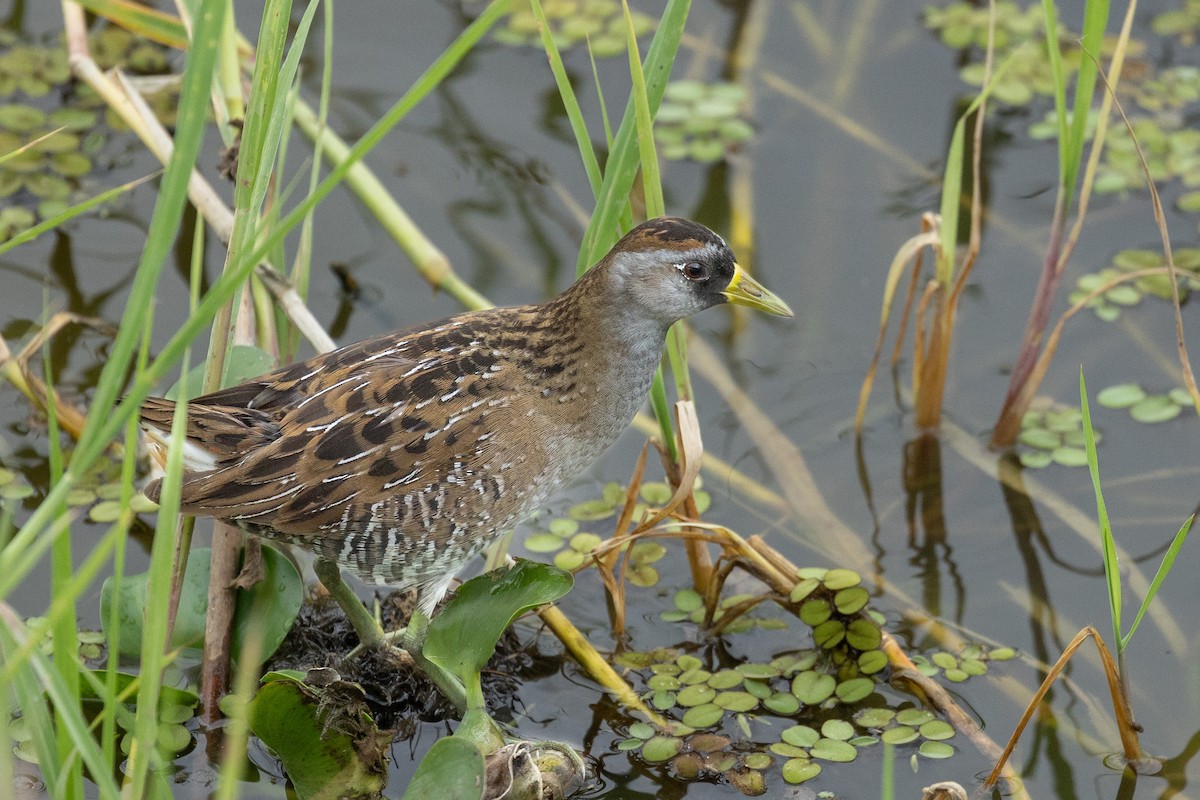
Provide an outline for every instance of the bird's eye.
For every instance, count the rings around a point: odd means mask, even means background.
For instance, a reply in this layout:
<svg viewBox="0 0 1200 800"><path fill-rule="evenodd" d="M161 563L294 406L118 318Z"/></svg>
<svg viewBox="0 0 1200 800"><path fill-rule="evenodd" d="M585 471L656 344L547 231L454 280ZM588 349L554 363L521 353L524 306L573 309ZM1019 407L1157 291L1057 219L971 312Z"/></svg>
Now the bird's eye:
<svg viewBox="0 0 1200 800"><path fill-rule="evenodd" d="M707 278L707 271L704 265L698 262L688 262L679 266L679 269L686 278L691 281L700 281Z"/></svg>

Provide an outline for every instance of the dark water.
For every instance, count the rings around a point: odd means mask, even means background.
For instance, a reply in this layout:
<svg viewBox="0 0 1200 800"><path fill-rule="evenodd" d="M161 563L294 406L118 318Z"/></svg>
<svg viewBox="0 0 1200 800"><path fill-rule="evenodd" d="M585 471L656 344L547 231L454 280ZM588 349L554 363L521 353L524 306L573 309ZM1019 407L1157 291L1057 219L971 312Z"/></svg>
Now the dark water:
<svg viewBox="0 0 1200 800"><path fill-rule="evenodd" d="M918 445L908 409L896 405L886 373L875 390L859 465L853 433L854 402L875 340L883 275L901 242L919 231L919 213L938 207L940 166L950 129L968 91L956 76L956 55L923 29L917 2L729 4L700 2L694 8L675 75L712 78L727 68L729 42L747 37L757 138L728 167L669 162L663 169L668 209L728 232L731 205L754 222L754 270L797 311L795 322L751 317L738 335L723 310L706 313L694 325L754 403L803 454L827 503L858 537L869 562L849 565L896 588L876 600L917 652L937 642L901 620L913 602L975 636L1051 661L1083 624L1110 630L1097 538L1079 535L1069 511L1095 516L1087 472L1058 466L1026 474L1038 484L1031 499L1004 489L991 474L997 458L980 450L999 407L1033 293L1054 204L1055 148L1024 135L1031 115L1018 112L999 120L987 177L991 216L982 257L960 310L946 398L946 418L981 457L968 458L952 438ZM487 41L371 155L368 163L462 275L498 304L542 298L570 283L582 223L571 207L590 208L589 192L542 53ZM1044 726L1027 732L1013 759L1032 797L1173 797L1199 776L1190 757L1200 739L1200 677L1192 644L1200 549L1187 545L1157 602L1164 617L1146 618L1129 655L1134 702L1148 751L1174 759L1170 775L1124 783L1100 759L1117 745L1099 661L1087 648L1071 663L1069 687L1056 688ZM87 219L0 258L0 331L17 339L45 305L118 321L154 196L142 187L114 219ZM317 213L311 307L342 343L460 310L452 299L432 293L348 193L338 191ZM1143 574L1151 576L1173 532L1197 504L1195 415L1154 426L1137 425L1122 412L1098 409L1102 470L1118 538ZM362 133L452 39L469 18L456 4L358 2L337 6L332 125L349 140ZM731 787L701 783L683 786L613 750L612 707L572 665L560 674L525 686L520 735L584 744L600 773L593 797L733 797ZM1074 405L1081 363L1093 389L1128 380L1176 386L1170 307L1153 302L1107 325L1084 313L1069 326L1042 393ZM705 478L716 500L709 518L747 535L764 531L773 545L800 564L832 566L827 531L815 530L803 513L783 515L737 495L720 473ZM1122 247L1155 245L1157 237L1146 197L1097 200L1072 264L1073 274L1098 270ZM788 481L706 379L696 378L706 448L777 492ZM1012 661L952 690L1002 744L1042 676L1029 662ZM959 756L910 771L907 750L897 752L897 797L913 796L934 780L955 779L969 786L991 765L959 736ZM695 631L659 622L657 613L688 577L682 560L670 557L663 568L665 597L631 608L633 647L699 639ZM39 473L46 434L7 389L0 411L4 462ZM56 353L67 389L82 393L96 377L106 342L98 336L65 338ZM814 788L848 796L879 796L879 748L847 766L827 766ZM562 607L603 649L611 644L599 581L587 574ZM608 480L625 481L643 437L631 431L572 493L583 498ZM162 281L156 327L163 342L184 307L186 253ZM807 643L796 625L778 639L738 637L728 641L730 658L757 657ZM401 795L410 766L442 731L430 725L414 741L396 743L390 796ZM627 67L622 57L599 64L610 110L622 106ZM284 792L272 758L260 749L253 758L265 771L244 796L281 797ZM16 599L20 612L38 614L47 606L48 563ZM589 121L600 119L583 52L568 57ZM133 145L105 184L146 173L151 163ZM180 796L205 796L203 746L182 761L199 779L179 786ZM346 298L326 265L347 264L362 288L358 298ZM34 32L57 27L51 5L18 22ZM1195 217L1171 218L1178 245L1196 242ZM314 35L305 87L315 99L321 50ZM1195 59L1152 43L1148 61ZM209 252L210 275L220 268L216 247ZM128 569L142 570L145 555L134 553ZM775 773L769 796L785 796ZM257 25L242 8L243 31ZM1134 35L1150 36L1142 17Z"/></svg>

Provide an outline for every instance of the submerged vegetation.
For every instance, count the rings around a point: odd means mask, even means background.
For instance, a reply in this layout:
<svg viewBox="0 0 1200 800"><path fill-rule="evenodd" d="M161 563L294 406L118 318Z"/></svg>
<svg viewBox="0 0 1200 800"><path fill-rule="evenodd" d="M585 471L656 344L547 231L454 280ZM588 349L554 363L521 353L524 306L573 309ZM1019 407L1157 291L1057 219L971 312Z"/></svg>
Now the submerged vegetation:
<svg viewBox="0 0 1200 800"><path fill-rule="evenodd" d="M553 564L514 559L500 546L487 556L492 570L461 584L410 663L343 663L338 638L306 634L305 571L287 556L218 524L210 546L192 546L193 524L178 517L184 412L177 411L159 508L139 494L139 402L171 386L168 396L190 397L264 372L304 347L325 351L333 340L307 306L319 206L337 187L350 187L422 276L467 308L488 306L362 160L430 97L453 107L452 77L513 44L544 51L544 87L559 141L573 141L590 205L553 186L580 234L579 270L592 264L637 220L680 210L664 170L705 167L738 252L755 254L749 188L764 111L760 83L802 97L774 73L755 72L755 46L765 27L747 5L720 70L688 22L688 0L670 0L658 21L613 0L500 1L469 8L454 39L351 146L332 132L334 2L266 2L256 37L248 45L224 0L180 3L181 17L131 4L67 0L61 41L28 43L0 30L0 254L31 241L66 235L96 210L131 201L135 184L156 180L139 263L121 285L124 313L46 313L41 325L0 325L3 390L35 411L27 426L42 467L0 466L0 790L30 776L55 798L170 797L173 782L201 781L218 799L260 796L245 776L258 769L303 797L566 797L589 782L590 764L622 795L627 776L675 795L779 793L781 786L808 783L832 794L884 772L880 796L891 796L893 759L904 757L922 782L930 773L970 783L989 768L1009 794L1030 796L1006 758L1068 659L1091 637L1107 674L1116 733L1069 723L1093 754L1119 741L1127 780L1160 769L1181 782L1190 767L1147 752L1133 719L1129 643L1144 618L1185 655L1187 632L1156 595L1181 554L1190 520L1162 548L1150 581L1114 538L1099 480L1096 442L1085 389L1079 407L1039 394L1064 327L1124 322L1162 298L1174 306L1182 369L1156 384L1123 374L1094 398L1105 409L1127 409L1132 422L1195 425L1196 393L1183 343L1181 303L1200 285L1200 248L1174 248L1153 183L1175 184L1175 212L1194 223L1200 204L1200 137L1184 123L1200 109L1200 70L1147 63L1121 74L1146 43L1109 34L1106 4L1092 0L1079 33L1068 31L1052 3L929 8L923 22L947 46L961 51L960 78L976 92L957 112L944 163L939 213L928 212L886 271L877 353L863 387L855 425L866 504L877 526L870 543L825 502L799 450L743 390L737 378L678 324L668 338L668 355L637 427L653 438L621 479L548 507L518 534L512 550ZM1061 656L1039 639L1018 663L1015 649L943 605L939 552L948 552L941 444L999 479L1016 532L1044 535L1033 507L1040 502L1103 561L1115 660L1089 620ZM1058 145L1057 200L1042 241L1044 269L992 442L995 455L944 420L952 351L973 283L1026 294L1033 287L974 274L987 260L985 182L996 117L1024 110L1022 134ZM914 330L910 383L895 390L920 435L904 445L904 502L877 503L863 450L878 417L867 416L894 300L903 295L893 357L897 369L909 321ZM1076 288L1057 326L1048 325L1093 194L1138 202L1149 178L1164 250L1121 249L1106 267L1070 277ZM693 370L724 395L764 463L730 465L706 453ZM887 573L881 522L902 505L915 564L927 581L919 601ZM1097 526L1069 500L1025 480L1021 469L1088 465L1097 503ZM1034 698L1006 748L973 693L997 672L1005 712ZM154 318L174 251L190 309L160 342ZM527 700L517 676L551 673L595 718L574 719L566 700ZM742 523L768 532L815 529L804 557L834 566L797 565L798 555L726 522L743 505ZM81 338L101 355L87 384L63 392L66 354ZM1186 47L1197 31L1197 3L1160 15L1149 26ZM29 617L20 592L48 575L49 601ZM819 20L795 4L796 29L820 52ZM108 188L107 170L134 159L142 178ZM202 777L173 772L192 748L205 748ZM1135 619L1125 628L1123 586L1142 595ZM372 612L400 617L404 600L385 597ZM224 147L219 165L200 154L206 136ZM623 67L619 86L595 59L612 56ZM868 140L841 110L819 109ZM1020 662L1046 676L1036 693ZM1125 413L1104 418L1107 443ZM148 562L135 570L132 550L147 547Z"/></svg>

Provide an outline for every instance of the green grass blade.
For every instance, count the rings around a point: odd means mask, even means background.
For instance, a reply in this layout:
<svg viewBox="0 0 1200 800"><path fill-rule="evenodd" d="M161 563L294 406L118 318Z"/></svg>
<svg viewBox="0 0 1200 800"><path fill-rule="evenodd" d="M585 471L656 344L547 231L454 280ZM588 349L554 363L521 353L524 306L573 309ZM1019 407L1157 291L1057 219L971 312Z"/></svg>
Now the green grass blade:
<svg viewBox="0 0 1200 800"><path fill-rule="evenodd" d="M635 100L632 96L627 103L625 114L618 130L604 170L604 179L597 206L586 231L580 253L577 272L581 272L594 263L615 243L620 234L618 223L640 165L635 114L633 108ZM679 46L690 5L690 0L669 0L649 49L643 68L644 72L647 104L652 114L657 112Z"/></svg>
<svg viewBox="0 0 1200 800"><path fill-rule="evenodd" d="M1027 57L1025 47L1020 47L1015 50L996 67L989 80L958 119L951 137L944 168L940 212L941 219L940 238L940 252L937 267L937 279L946 287L952 286L956 261L958 221L962 205L962 178L964 169L966 134L966 123L985 101L1006 71L1019 60Z"/></svg>
<svg viewBox="0 0 1200 800"><path fill-rule="evenodd" d="M1058 36L1057 12L1054 0L1042 0L1043 13L1045 28L1045 39L1053 82L1056 122L1058 129L1059 169L1059 191L1065 195L1067 154L1068 128L1066 100L1066 85Z"/></svg>
<svg viewBox="0 0 1200 800"><path fill-rule="evenodd" d="M579 153L594 197L598 196L602 180L600 166L588 132L586 122L562 60L560 52L550 33L550 27L539 0L530 0L532 10L540 25L541 39L574 136Z"/></svg>
<svg viewBox="0 0 1200 800"><path fill-rule="evenodd" d="M1085 4L1084 21L1080 45L1082 52L1076 84L1072 115L1067 134L1066 147L1059 151L1064 154L1065 162L1062 173L1065 199L1069 202L1074 194L1084 149L1088 117L1098 77L1098 62L1109 15L1109 0L1088 0Z"/></svg>
<svg viewBox="0 0 1200 800"><path fill-rule="evenodd" d="M651 218L662 216L666 213L653 132L653 114L650 108L645 77L643 71L631 14L627 0L622 0L627 32L627 48L631 77L633 109L639 158L643 177L642 181L647 214Z"/></svg>
<svg viewBox="0 0 1200 800"><path fill-rule="evenodd" d="M1149 606L1155 597L1161 585L1170 571L1195 519L1194 514L1186 520L1177 533L1163 558L1134 619L1129 629L1120 640L1119 649L1123 650L1127 647Z"/></svg>
<svg viewBox="0 0 1200 800"><path fill-rule="evenodd" d="M1097 505L1098 519L1102 540L1103 561L1109 598L1110 612L1113 631L1113 640L1120 654L1122 648L1121 625L1122 605L1120 568L1111 526L1102 493L1095 442L1084 375L1081 368L1080 373L1080 394L1087 459Z"/></svg>

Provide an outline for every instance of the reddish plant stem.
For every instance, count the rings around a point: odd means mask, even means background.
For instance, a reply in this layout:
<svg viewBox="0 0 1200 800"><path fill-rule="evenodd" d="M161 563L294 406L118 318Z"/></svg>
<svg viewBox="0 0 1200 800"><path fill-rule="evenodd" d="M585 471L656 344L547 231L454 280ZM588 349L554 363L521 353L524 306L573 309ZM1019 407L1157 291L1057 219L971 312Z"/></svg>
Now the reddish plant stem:
<svg viewBox="0 0 1200 800"><path fill-rule="evenodd" d="M1061 252L1065 205L1060 195L1051 226L1049 245L1020 350L1012 372L1004 403L990 441L992 449L1009 448L1015 443L1026 403L1021 402L1022 394L1038 360L1043 345L1052 307L1065 262Z"/></svg>

